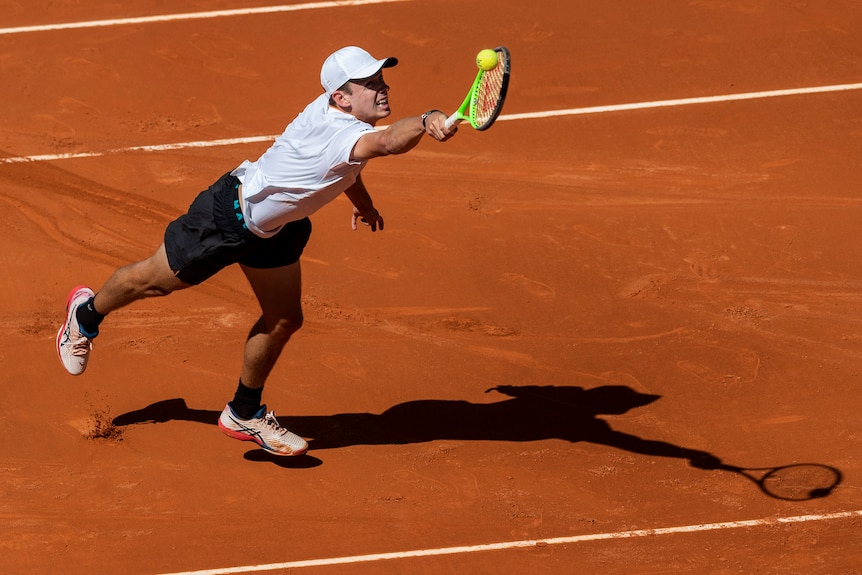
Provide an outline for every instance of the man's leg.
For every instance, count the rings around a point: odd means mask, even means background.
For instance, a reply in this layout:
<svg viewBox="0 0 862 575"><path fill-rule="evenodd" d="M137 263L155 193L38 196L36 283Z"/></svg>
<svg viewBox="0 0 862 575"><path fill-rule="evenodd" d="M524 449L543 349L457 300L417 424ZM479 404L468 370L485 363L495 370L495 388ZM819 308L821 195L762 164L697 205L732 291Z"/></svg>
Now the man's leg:
<svg viewBox="0 0 862 575"><path fill-rule="evenodd" d="M92 346L92 339L98 335L99 326L105 315L141 298L166 295L176 290L191 287L186 283L178 280L169 266L165 251L165 246L161 245L152 256L144 260L116 270L96 295L86 286L75 287L67 300L67 319L57 334L57 351L61 361L68 372L73 375L79 375L85 371Z"/></svg>
<svg viewBox="0 0 862 575"><path fill-rule="evenodd" d="M117 269L96 294L93 302L95 310L100 314L106 315L139 299L167 295L174 291L190 287L190 285L176 278L175 273L169 266L164 244L162 244L153 255L146 259Z"/></svg>
<svg viewBox="0 0 862 575"><path fill-rule="evenodd" d="M237 439L254 441L269 452L278 455L299 455L306 452L308 445L304 439L280 426L273 412L267 412L261 401L264 384L282 350L291 337L302 325L300 263L295 263L287 266L271 269L257 269L241 266L259 302L262 312L247 338L240 381L234 398L224 409L219 419L219 426L226 434Z"/></svg>
<svg viewBox="0 0 862 575"><path fill-rule="evenodd" d="M262 310L261 316L252 328L246 341L242 374L242 381L248 387L254 389L262 389L282 350L293 334L302 326L303 318L301 303L301 277L300 262L286 266L272 269L255 269L241 266L257 298Z"/></svg>

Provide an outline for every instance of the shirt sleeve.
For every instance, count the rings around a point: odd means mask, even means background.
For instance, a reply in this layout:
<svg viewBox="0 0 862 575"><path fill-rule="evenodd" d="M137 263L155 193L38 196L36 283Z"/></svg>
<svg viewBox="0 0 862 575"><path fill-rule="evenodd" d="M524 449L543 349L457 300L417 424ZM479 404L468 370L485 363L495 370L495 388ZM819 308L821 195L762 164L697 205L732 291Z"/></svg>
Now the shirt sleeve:
<svg viewBox="0 0 862 575"><path fill-rule="evenodd" d="M351 154L355 145L362 136L376 131L374 127L366 123L351 117L352 121L349 125L340 130L333 140L329 149L329 164L333 169L337 171L339 166L364 164L364 161L355 160L351 160Z"/></svg>

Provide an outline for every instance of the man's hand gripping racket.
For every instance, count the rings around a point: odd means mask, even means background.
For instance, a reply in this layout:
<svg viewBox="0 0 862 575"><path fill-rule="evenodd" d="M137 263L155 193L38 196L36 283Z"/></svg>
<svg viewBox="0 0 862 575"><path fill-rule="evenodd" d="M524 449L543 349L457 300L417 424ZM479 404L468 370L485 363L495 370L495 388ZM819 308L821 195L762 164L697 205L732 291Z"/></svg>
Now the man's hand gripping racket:
<svg viewBox="0 0 862 575"><path fill-rule="evenodd" d="M446 124L447 129L465 120L476 130L486 130L491 127L500 113L505 99L508 86L511 68L510 52L504 47L500 46L492 50L482 50L477 57L478 73L460 108L447 119Z"/></svg>

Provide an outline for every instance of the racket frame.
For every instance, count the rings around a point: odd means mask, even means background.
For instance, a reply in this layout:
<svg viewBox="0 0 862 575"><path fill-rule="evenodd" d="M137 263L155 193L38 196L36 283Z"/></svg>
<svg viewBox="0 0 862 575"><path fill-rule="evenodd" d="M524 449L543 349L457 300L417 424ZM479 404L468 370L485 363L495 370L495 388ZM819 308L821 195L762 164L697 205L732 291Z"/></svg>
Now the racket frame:
<svg viewBox="0 0 862 575"><path fill-rule="evenodd" d="M468 121L473 128L480 131L487 130L496 120L502 108L507 92L510 73L510 54L507 48L503 46L499 46L494 49L498 54L498 66L504 66L500 92L495 109L487 120L480 125L476 119L476 102L480 85L485 74L494 71L496 67L487 71L480 69L477 74L459 109L446 119L446 127L449 128L463 121Z"/></svg>

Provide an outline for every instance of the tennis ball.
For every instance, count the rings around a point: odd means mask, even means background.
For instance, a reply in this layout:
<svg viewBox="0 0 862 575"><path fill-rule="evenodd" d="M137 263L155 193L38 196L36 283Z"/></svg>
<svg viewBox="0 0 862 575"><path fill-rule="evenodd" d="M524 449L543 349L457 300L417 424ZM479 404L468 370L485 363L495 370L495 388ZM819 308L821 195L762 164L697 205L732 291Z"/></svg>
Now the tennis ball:
<svg viewBox="0 0 862 575"><path fill-rule="evenodd" d="M496 51L489 49L483 49L477 54L476 61L478 67L483 70L488 71L494 69L497 65L498 61Z"/></svg>

